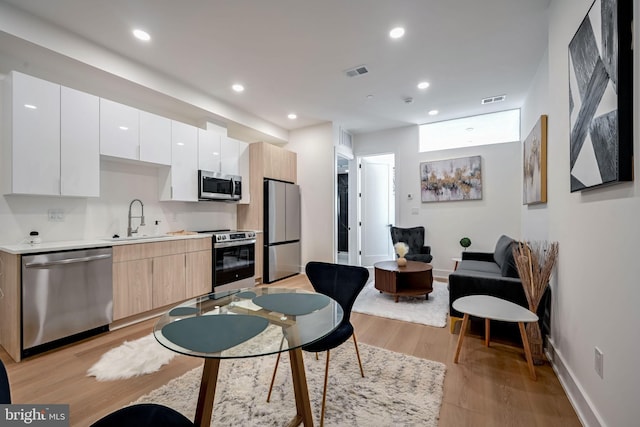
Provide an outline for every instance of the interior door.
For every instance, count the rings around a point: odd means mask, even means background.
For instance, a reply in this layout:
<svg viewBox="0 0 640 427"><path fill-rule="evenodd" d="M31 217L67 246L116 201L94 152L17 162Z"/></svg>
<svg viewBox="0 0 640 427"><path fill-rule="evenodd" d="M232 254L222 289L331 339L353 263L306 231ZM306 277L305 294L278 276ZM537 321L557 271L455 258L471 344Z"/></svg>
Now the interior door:
<svg viewBox="0 0 640 427"><path fill-rule="evenodd" d="M370 266L379 261L394 259L394 254L391 242L389 226L395 222L395 209L393 185L394 163L394 155L388 155L365 157L361 158L360 179L360 222L361 266Z"/></svg>

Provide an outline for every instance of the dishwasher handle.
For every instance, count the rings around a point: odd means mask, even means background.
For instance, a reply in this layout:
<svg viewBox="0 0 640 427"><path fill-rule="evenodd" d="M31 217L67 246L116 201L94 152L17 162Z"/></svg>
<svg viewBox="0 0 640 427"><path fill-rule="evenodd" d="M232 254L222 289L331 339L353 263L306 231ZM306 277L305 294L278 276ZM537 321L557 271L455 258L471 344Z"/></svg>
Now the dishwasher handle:
<svg viewBox="0 0 640 427"><path fill-rule="evenodd" d="M38 268L59 265L65 265L69 264L87 262L104 259L111 258L112 254L100 254L102 255L86 256L88 257L71 258L54 261L39 262L25 263L25 268Z"/></svg>

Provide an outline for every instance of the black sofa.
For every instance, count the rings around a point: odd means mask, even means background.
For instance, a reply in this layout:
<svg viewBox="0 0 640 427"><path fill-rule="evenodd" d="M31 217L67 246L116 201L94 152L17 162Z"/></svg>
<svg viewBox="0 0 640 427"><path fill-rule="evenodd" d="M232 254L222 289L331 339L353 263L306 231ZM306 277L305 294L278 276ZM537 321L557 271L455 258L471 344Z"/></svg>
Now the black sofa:
<svg viewBox="0 0 640 427"><path fill-rule="evenodd" d="M462 253L462 260L455 271L449 275L449 283L450 299L449 304L450 330L453 334L456 322L462 319L463 315L452 307L452 302L461 297L471 295L489 295L504 299L528 308L528 302L514 261L512 249L516 241L508 236L503 235L498 239L493 253L475 252L466 251ZM539 305L537 312L543 336L549 331L550 311L550 290L548 287ZM509 324L504 327L508 330L507 335L519 339L519 333L514 325Z"/></svg>

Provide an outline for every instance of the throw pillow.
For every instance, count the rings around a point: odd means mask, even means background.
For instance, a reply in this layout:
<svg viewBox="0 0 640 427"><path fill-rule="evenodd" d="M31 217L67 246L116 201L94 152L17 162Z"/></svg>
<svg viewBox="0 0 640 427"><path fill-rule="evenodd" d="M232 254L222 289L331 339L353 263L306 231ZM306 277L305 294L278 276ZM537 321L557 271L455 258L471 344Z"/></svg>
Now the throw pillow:
<svg viewBox="0 0 640 427"><path fill-rule="evenodd" d="M506 259L507 253L511 253L511 244L514 240L506 235L502 235L497 242L494 252L494 260L501 269Z"/></svg>
<svg viewBox="0 0 640 427"><path fill-rule="evenodd" d="M501 273L503 277L520 278L519 275L513 254L513 249L516 243L517 242L511 242L508 247L508 251L506 251L506 255L503 263L501 267Z"/></svg>

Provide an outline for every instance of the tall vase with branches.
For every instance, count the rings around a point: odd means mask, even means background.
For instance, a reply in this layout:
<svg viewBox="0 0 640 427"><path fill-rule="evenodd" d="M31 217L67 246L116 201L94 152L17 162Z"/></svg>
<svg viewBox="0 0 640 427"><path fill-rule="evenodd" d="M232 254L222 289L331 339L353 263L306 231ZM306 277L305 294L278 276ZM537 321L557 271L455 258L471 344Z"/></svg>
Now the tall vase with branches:
<svg viewBox="0 0 640 427"><path fill-rule="evenodd" d="M558 256L558 242L535 241L533 242L517 242L513 248L513 253L516 266L523 285L530 311L536 313L542 297L547 289L552 271ZM541 331L538 322L529 322L526 327L526 331L530 346L534 363L541 364L545 361Z"/></svg>

